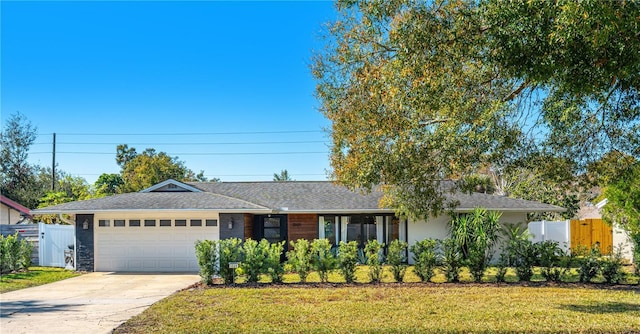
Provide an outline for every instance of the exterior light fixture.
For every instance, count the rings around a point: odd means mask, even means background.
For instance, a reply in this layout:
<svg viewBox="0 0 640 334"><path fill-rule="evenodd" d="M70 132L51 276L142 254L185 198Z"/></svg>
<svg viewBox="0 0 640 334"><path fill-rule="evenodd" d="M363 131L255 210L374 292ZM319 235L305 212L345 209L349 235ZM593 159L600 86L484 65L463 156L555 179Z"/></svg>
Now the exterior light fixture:
<svg viewBox="0 0 640 334"><path fill-rule="evenodd" d="M84 230L88 230L89 228L89 224L88 220L84 220L83 224L82 226Z"/></svg>
<svg viewBox="0 0 640 334"><path fill-rule="evenodd" d="M234 221L233 217L231 217L228 223L228 229L231 229L229 230L233 229L233 225Z"/></svg>

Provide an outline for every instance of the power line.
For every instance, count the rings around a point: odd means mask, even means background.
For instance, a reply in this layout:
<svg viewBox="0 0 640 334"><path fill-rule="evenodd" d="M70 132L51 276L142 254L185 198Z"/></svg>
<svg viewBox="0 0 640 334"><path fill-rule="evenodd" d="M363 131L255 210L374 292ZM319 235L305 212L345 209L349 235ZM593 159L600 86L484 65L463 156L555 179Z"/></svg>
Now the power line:
<svg viewBox="0 0 640 334"><path fill-rule="evenodd" d="M323 141L317 140L311 140L309 141L288 141L254 142L214 142L204 143L200 142L196 143L149 143L151 142L143 143L127 143L127 145L167 145L182 146L205 145L250 145L273 144L297 144L320 143L330 143L324 139ZM118 143L114 142L57 142L57 145L63 144L66 145L118 145L123 144L122 142ZM31 145L51 145L51 143L46 143L35 143Z"/></svg>
<svg viewBox="0 0 640 334"><path fill-rule="evenodd" d="M193 132L189 133L58 133L58 135L73 136L186 136L209 135L236 135L259 134L277 134L300 133L323 133L326 131L320 130L287 130L285 131L256 131L234 132L219 132L197 133Z"/></svg>
<svg viewBox="0 0 640 334"><path fill-rule="evenodd" d="M219 152L197 153L165 153L170 156L200 155L205 156L212 155L210 156L221 155L287 155L310 154L327 154L330 152L324 151L316 151L314 152ZM56 154L71 154L94 155L114 155L114 152L56 152ZM34 155L38 154L51 154L51 152L31 152L29 153Z"/></svg>

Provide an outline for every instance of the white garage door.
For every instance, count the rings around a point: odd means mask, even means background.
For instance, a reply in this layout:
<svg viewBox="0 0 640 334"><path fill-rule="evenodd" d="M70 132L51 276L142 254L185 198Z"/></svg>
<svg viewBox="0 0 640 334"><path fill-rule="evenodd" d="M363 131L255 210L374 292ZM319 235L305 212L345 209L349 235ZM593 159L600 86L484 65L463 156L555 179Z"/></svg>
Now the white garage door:
<svg viewBox="0 0 640 334"><path fill-rule="evenodd" d="M140 226L129 226L129 220L124 227L114 221L100 221L95 231L95 271L164 272L195 272L199 270L195 253L195 241L207 239L211 240L216 238L216 226L206 226L205 221L201 220L201 226L156 226L145 226L145 221L141 220Z"/></svg>

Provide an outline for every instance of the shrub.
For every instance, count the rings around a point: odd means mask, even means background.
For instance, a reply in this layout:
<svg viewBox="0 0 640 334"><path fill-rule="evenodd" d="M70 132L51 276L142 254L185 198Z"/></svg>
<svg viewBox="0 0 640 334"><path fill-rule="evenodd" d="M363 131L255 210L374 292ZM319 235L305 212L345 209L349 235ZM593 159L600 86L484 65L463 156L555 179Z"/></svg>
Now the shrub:
<svg viewBox="0 0 640 334"><path fill-rule="evenodd" d="M298 274L302 282L306 282L306 278L311 270L311 253L310 244L308 240L304 239L299 239L297 242L291 241L291 245L292 249L287 254L288 263L290 264L294 272Z"/></svg>
<svg viewBox="0 0 640 334"><path fill-rule="evenodd" d="M564 253L556 241L544 241L537 244L539 258L538 263L541 268L541 274L547 281L560 282L568 269L561 262L561 258L566 258Z"/></svg>
<svg viewBox="0 0 640 334"><path fill-rule="evenodd" d="M459 249L459 252L469 269L472 276L476 282L480 282L489 263L493 255L493 248L498 239L498 233L500 229L499 221L501 213L480 208L476 208L472 213L459 215L451 220L451 237Z"/></svg>
<svg viewBox="0 0 640 334"><path fill-rule="evenodd" d="M610 255L605 256L601 262L601 272L604 279L606 283L611 284L616 284L625 278L625 274L622 269L623 265L623 260L622 251L621 247L617 247Z"/></svg>
<svg viewBox="0 0 640 334"><path fill-rule="evenodd" d="M447 282L459 282L459 275L462 263L462 255L455 239L445 239L442 243L442 249L443 253L442 264L445 275Z"/></svg>
<svg viewBox="0 0 640 334"><path fill-rule="evenodd" d="M408 246L407 242L402 241L398 240L393 240L390 244L388 248L388 252L386 260L387 264L391 266L391 271L396 282L402 282L404 278L406 271L407 266L406 261L406 251Z"/></svg>
<svg viewBox="0 0 640 334"><path fill-rule="evenodd" d="M364 251L365 251L367 259L367 264L369 268L369 275L372 282L377 283L381 282L382 274L382 262L380 258L381 256L380 252L384 245L380 243L376 240L371 240L366 243Z"/></svg>
<svg viewBox="0 0 640 334"><path fill-rule="evenodd" d="M496 269L496 275L495 273L496 282L501 283L501 282L505 282L506 274L509 267L508 266L508 256L503 253L500 258L497 264Z"/></svg>
<svg viewBox="0 0 640 334"><path fill-rule="evenodd" d="M269 243L265 238L260 242L250 239L245 240L243 247L244 259L241 265L242 270L247 277L247 282L256 282L260 279L260 274L264 273L266 265L267 252L266 248L269 248Z"/></svg>
<svg viewBox="0 0 640 334"><path fill-rule="evenodd" d="M414 270L416 274L421 280L423 282L429 282L434 275L434 271L437 265L438 261L437 262L436 248L438 244L438 241L434 239L424 239L426 240L419 241L410 247L411 252L413 253L414 265Z"/></svg>
<svg viewBox="0 0 640 334"><path fill-rule="evenodd" d="M195 249L196 255L200 269L199 273L202 281L208 285L213 285L213 275L220 271L218 269L218 242L211 240L198 240L195 244Z"/></svg>
<svg viewBox="0 0 640 334"><path fill-rule="evenodd" d="M220 265L219 267L220 275L224 281L225 284L233 284L234 282L235 269L229 268L229 262L240 262L242 259L242 241L237 238L231 238L229 239L223 239L218 242L219 246L219 251Z"/></svg>
<svg viewBox="0 0 640 334"><path fill-rule="evenodd" d="M5 237L0 234L0 272L4 273L28 268L31 264L31 255L32 247L31 243L24 239L20 239L18 232L13 235L9 235Z"/></svg>
<svg viewBox="0 0 640 334"><path fill-rule="evenodd" d="M281 283L283 278L284 270L284 266L281 261L281 257L284 250L284 245L285 241L274 243L269 244L267 240L263 239L260 243L266 242L265 250L266 252L266 272L270 277L273 282L277 283Z"/></svg>
<svg viewBox="0 0 640 334"><path fill-rule="evenodd" d="M355 279L355 274L356 266L358 262L358 245L356 241L345 242L341 241L339 245L338 256L337 255L338 268L347 283L352 283Z"/></svg>
<svg viewBox="0 0 640 334"><path fill-rule="evenodd" d="M597 276L601 268L601 263L599 259L601 255L599 247L595 246L589 250L579 249L578 252L583 255L579 262L579 278L580 282L587 283Z"/></svg>
<svg viewBox="0 0 640 334"><path fill-rule="evenodd" d="M529 240L518 240L515 244L515 269L518 277L520 281L528 281L532 279L533 273L533 268L538 260L538 247L533 243Z"/></svg>
<svg viewBox="0 0 640 334"><path fill-rule="evenodd" d="M329 273L335 269L336 260L331 250L331 245L328 239L315 239L311 245L311 261L313 269L317 271L321 281L323 283L327 282Z"/></svg>

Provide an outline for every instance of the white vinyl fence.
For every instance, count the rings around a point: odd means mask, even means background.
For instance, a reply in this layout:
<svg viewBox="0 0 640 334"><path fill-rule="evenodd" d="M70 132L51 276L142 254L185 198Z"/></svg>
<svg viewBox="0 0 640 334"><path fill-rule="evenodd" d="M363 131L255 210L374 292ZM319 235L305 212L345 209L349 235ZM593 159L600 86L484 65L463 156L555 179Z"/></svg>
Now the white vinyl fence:
<svg viewBox="0 0 640 334"><path fill-rule="evenodd" d="M57 225L39 223L39 231L40 235L39 244L39 262L40 266L60 267L66 267L70 269L75 268L73 259L75 248L75 227L71 225Z"/></svg>
<svg viewBox="0 0 640 334"><path fill-rule="evenodd" d="M570 220L564 221L536 221L528 223L528 230L530 234L530 237L533 242L552 241L556 241L562 249L566 252L569 250L570 244Z"/></svg>

